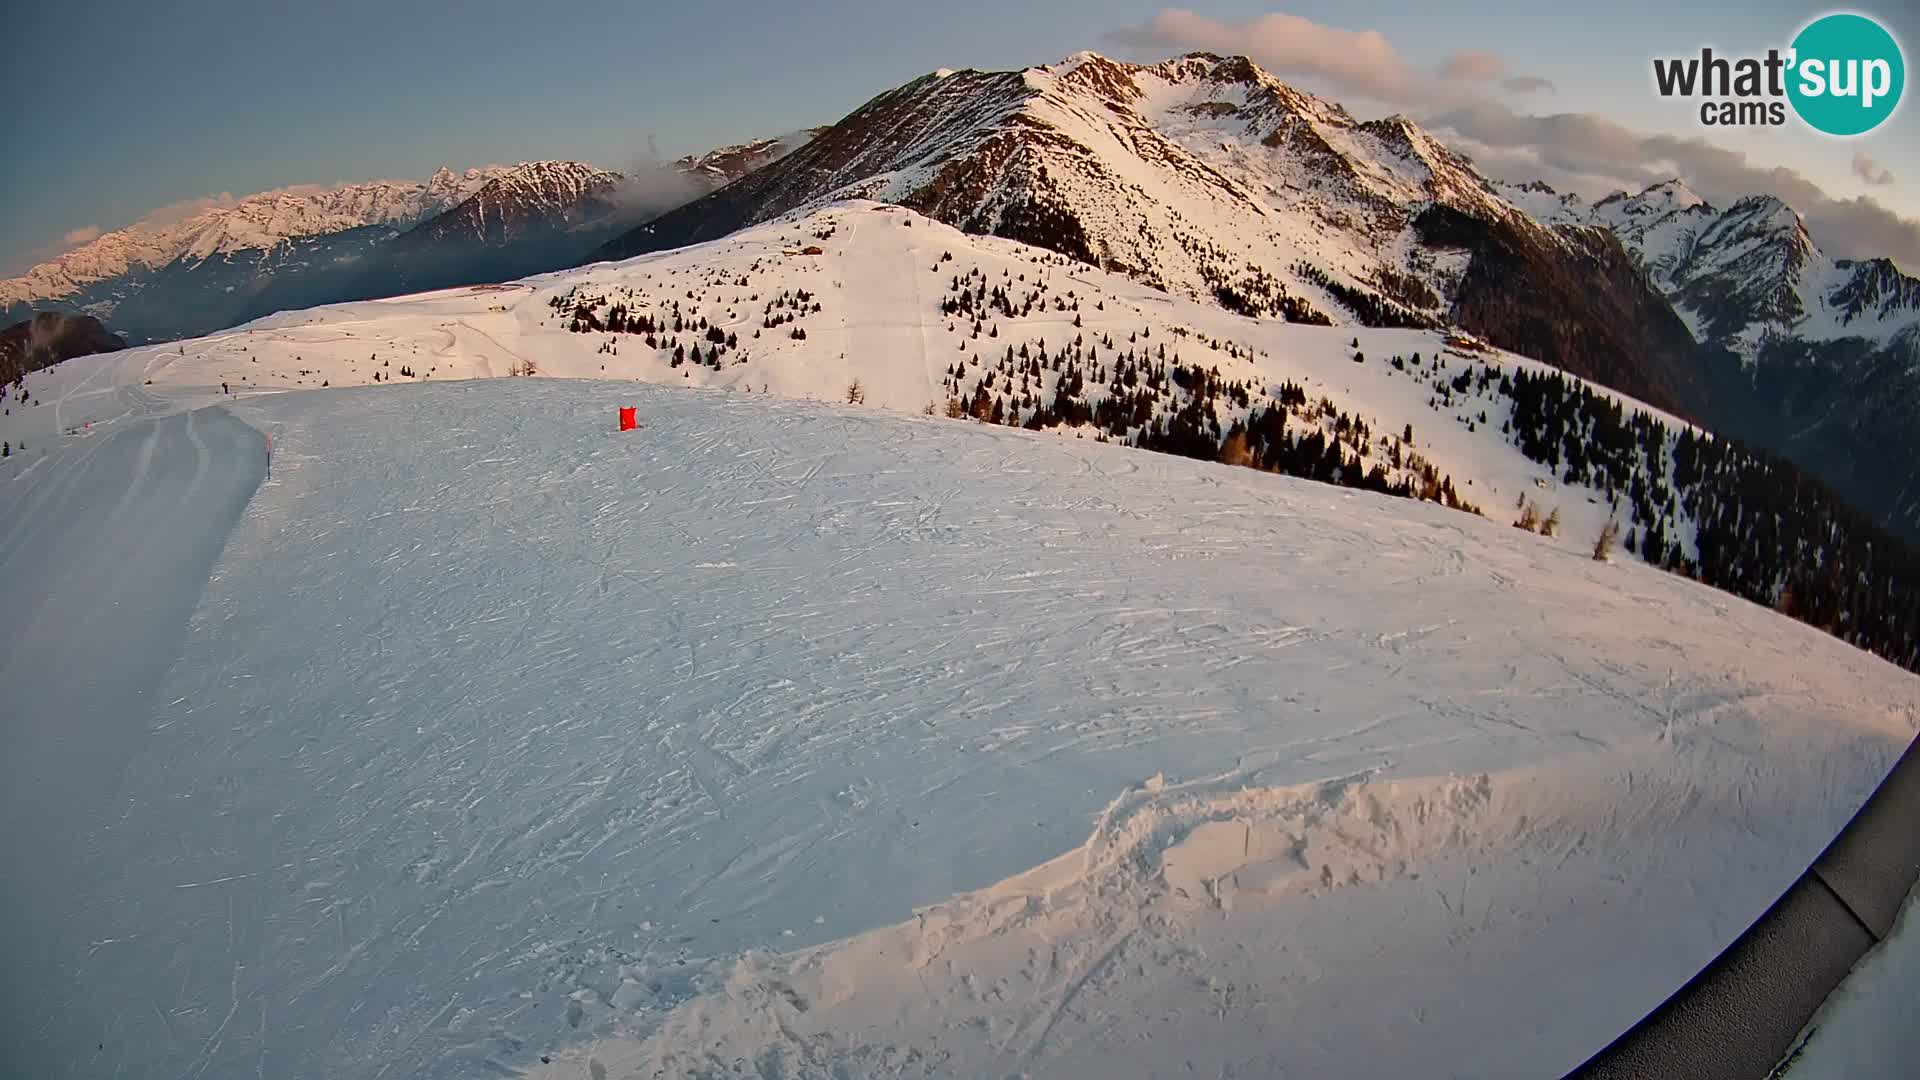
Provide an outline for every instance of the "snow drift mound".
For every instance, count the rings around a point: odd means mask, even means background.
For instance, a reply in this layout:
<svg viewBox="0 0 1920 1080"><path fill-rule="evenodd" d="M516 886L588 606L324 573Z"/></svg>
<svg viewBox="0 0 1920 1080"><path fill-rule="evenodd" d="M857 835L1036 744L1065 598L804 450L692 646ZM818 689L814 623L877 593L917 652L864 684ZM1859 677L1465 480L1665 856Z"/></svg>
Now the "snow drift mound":
<svg viewBox="0 0 1920 1080"><path fill-rule="evenodd" d="M748 954L674 977L675 992L663 996L660 970L625 966L610 990L582 988L574 998L602 1039L558 1052L534 1077L727 1076L887 1076L1419 1075L1558 1076L1616 1033L1651 986L1692 974L1633 939L1690 952L1703 913L1674 903L1673 881L1646 880L1684 862L1687 844L1715 844L1758 805L1739 790L1671 781L1656 754L1611 777L1593 765L1389 782L1364 774L1304 785L1258 787L1259 768L1180 785L1157 776L1111 804L1082 848L993 886L917 910L911 920L809 951Z"/></svg>

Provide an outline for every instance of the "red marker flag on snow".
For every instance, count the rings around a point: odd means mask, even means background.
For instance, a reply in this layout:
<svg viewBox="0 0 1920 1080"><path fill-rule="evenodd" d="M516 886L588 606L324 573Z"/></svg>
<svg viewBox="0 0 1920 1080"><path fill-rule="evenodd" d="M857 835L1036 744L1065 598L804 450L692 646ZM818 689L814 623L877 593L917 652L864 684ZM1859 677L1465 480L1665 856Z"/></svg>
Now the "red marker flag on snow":
<svg viewBox="0 0 1920 1080"><path fill-rule="evenodd" d="M627 431L637 428L637 407L620 407L619 412L619 431Z"/></svg>

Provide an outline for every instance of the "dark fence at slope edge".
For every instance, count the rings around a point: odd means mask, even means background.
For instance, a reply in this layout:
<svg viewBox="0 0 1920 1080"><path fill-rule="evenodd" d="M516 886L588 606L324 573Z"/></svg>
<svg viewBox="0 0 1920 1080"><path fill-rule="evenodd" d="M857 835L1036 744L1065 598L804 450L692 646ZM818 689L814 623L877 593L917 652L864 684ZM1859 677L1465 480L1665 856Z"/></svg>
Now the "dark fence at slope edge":
<svg viewBox="0 0 1920 1080"><path fill-rule="evenodd" d="M1812 1016L1867 951L1891 932L1898 913L1920 873L1920 739L1915 740L1855 817L1793 886L1713 962L1642 1020L1572 1072L1566 1080L1618 1080L1683 1077L1693 1080L1763 1080L1781 1063Z"/></svg>

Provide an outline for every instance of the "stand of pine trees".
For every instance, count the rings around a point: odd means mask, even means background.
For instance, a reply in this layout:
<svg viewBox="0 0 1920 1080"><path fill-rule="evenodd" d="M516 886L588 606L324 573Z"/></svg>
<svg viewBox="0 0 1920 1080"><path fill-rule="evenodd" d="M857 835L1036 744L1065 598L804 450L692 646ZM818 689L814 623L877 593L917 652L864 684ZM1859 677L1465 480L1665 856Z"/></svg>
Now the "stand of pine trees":
<svg viewBox="0 0 1920 1080"><path fill-rule="evenodd" d="M1520 371L1499 377L1500 392L1513 400L1510 440L1530 459L1552 468L1569 482L1601 487L1626 509L1625 547L1656 565L1785 613L1908 669L1920 671L1920 556L1789 462L1731 440L1678 430L1640 409L1627 416L1619 402L1561 374ZM1693 556L1681 540L1688 523L1693 527Z"/></svg>
<svg viewBox="0 0 1920 1080"><path fill-rule="evenodd" d="M1368 327L1431 329L1442 325L1437 317L1408 307L1375 293L1347 285L1332 278L1318 267L1300 260L1292 268L1294 273L1326 290ZM1394 278L1394 285L1402 294L1411 298L1431 299L1436 307L1439 299L1414 278Z"/></svg>
<svg viewBox="0 0 1920 1080"><path fill-rule="evenodd" d="M721 370L725 354L740 350L738 336L690 309L683 311L680 299L673 299L657 312L637 311L628 304L635 300L632 289L622 289L623 299L587 292L577 287L549 299L548 307L565 318L570 332L636 336L642 338L647 348L667 357L669 365L676 368L689 362ZM814 294L806 289L788 290L767 300L763 307L761 329L771 329L790 324L824 309ZM798 341L806 338L805 329L793 324L788 336ZM698 304L706 294L689 290L686 298ZM617 355L617 350L609 343L600 351ZM729 283L745 288L745 277ZM680 337L684 334L694 336L692 341ZM745 363L744 355L734 362Z"/></svg>

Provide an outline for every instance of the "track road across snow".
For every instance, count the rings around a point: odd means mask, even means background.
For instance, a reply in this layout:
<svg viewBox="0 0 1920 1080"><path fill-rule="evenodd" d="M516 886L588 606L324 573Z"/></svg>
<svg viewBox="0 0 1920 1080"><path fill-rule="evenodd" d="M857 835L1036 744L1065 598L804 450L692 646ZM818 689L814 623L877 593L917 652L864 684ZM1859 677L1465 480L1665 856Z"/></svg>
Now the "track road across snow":
<svg viewBox="0 0 1920 1080"><path fill-rule="evenodd" d="M118 802L122 775L158 713L153 695L182 646L191 616L219 553L264 474L263 436L220 406L129 423L68 440L31 471L0 485L0 708L7 718L0 730L0 937L8 968L0 978L0 1012L8 1016L5 1072L27 1067L14 1038L31 1038L43 1013L45 983L70 979L71 959L88 948L89 913L75 898L101 853L99 839L124 809Z"/></svg>

